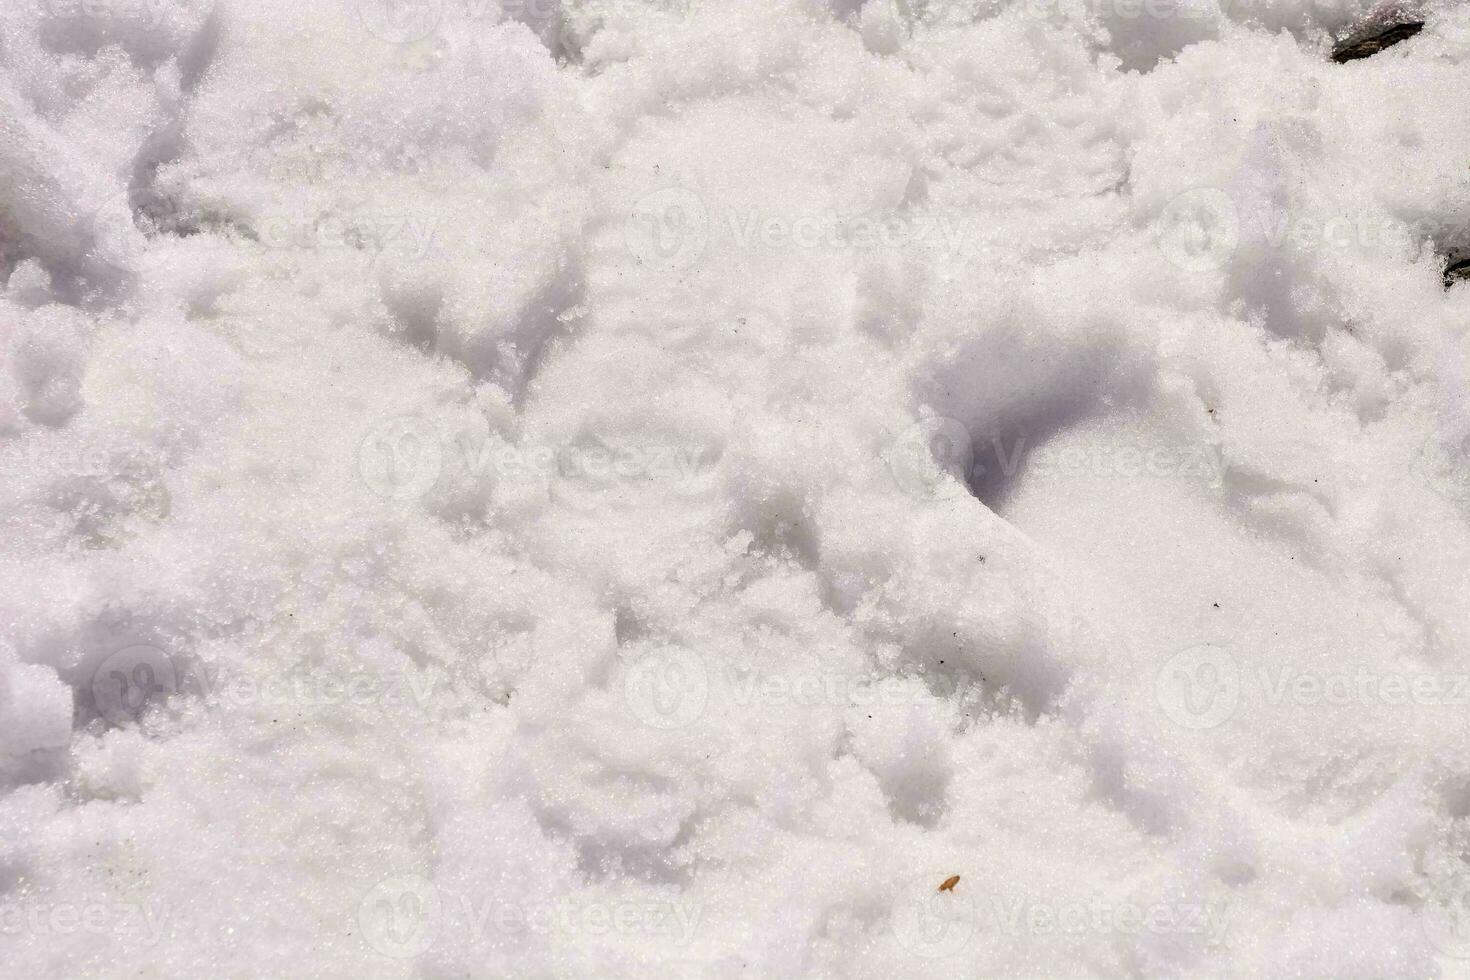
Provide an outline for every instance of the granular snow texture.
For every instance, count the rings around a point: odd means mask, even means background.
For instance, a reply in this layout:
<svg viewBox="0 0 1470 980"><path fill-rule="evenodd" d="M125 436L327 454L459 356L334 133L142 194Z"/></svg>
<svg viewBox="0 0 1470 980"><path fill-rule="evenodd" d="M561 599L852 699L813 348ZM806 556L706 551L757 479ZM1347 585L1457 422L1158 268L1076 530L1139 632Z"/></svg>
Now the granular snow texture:
<svg viewBox="0 0 1470 980"><path fill-rule="evenodd" d="M1470 287L1444 270L1470 256L1470 4L1432 0L1386 8L1356 0L9 0L0 18L0 973L13 978L1470 976ZM1335 45L1420 20L1424 29L1369 56L1335 64Z"/></svg>

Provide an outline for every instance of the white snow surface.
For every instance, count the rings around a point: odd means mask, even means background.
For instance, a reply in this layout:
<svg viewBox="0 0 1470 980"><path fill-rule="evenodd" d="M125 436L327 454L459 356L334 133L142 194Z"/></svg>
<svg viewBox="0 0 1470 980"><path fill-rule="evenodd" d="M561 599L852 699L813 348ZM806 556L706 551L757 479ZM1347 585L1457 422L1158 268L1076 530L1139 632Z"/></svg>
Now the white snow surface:
<svg viewBox="0 0 1470 980"><path fill-rule="evenodd" d="M1470 283L1444 286L1446 260L1470 254L1470 5L1432 0L1387 11L1357 0L12 0L0 9L0 966L5 977L1470 977ZM1408 15L1423 32L1368 59L1335 65L1331 45L1367 22Z"/></svg>

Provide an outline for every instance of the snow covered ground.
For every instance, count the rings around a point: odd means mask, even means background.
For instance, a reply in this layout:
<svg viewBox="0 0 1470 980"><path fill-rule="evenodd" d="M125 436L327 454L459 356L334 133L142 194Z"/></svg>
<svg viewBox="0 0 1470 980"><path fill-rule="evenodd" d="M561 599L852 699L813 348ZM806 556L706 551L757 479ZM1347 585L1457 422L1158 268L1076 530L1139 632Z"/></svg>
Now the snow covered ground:
<svg viewBox="0 0 1470 980"><path fill-rule="evenodd" d="M1470 282L1445 288L1445 262L1470 256L1470 4L1432 0L1386 12L1348 0L6 0L0 20L0 966L6 977L693 977L1470 976ZM1332 44L1375 17L1424 20L1415 37L1364 60L1333 64Z"/></svg>

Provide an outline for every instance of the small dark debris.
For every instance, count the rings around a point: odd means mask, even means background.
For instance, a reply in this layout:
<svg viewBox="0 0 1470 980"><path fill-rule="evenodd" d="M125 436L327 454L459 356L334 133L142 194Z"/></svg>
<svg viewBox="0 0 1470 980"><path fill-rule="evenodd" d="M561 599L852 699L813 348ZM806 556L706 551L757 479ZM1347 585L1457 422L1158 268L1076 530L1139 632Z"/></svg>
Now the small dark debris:
<svg viewBox="0 0 1470 980"><path fill-rule="evenodd" d="M1447 266L1444 273L1444 280L1445 288L1449 288L1457 282L1470 280L1470 257L1461 257L1450 262Z"/></svg>
<svg viewBox="0 0 1470 980"><path fill-rule="evenodd" d="M1216 603L1212 603L1213 608L1219 609L1220 607L1219 602L1214 602Z"/></svg>
<svg viewBox="0 0 1470 980"><path fill-rule="evenodd" d="M1372 56L1419 33L1424 26L1424 21L1409 21L1375 29L1370 34L1351 37L1339 43L1334 49L1332 56L1333 61L1340 64Z"/></svg>

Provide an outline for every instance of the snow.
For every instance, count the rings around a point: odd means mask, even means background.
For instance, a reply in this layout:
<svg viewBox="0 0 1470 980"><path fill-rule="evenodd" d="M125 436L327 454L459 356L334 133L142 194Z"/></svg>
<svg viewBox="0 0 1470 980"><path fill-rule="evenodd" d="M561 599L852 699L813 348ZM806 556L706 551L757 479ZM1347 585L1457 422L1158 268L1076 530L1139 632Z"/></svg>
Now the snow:
<svg viewBox="0 0 1470 980"><path fill-rule="evenodd" d="M1470 6L1439 0L1388 10L1354 0L46 0L0 10L0 962L13 977L1470 976L1470 441L1470 282L1444 286L1445 262L1470 255ZM1395 15L1425 20L1422 33L1370 58L1334 65L1333 41Z"/></svg>

